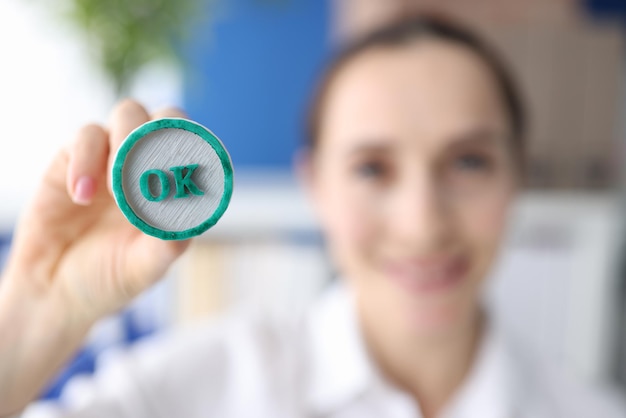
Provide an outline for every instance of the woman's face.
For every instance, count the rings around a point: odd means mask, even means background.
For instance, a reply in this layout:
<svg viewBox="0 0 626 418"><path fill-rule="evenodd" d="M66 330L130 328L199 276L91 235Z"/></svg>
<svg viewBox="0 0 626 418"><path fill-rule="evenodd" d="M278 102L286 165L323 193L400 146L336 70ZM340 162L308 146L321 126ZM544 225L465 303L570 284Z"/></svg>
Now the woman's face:
<svg viewBox="0 0 626 418"><path fill-rule="evenodd" d="M314 200L333 257L340 271L356 290L360 308L366 315L385 319L390 326L401 326L424 336L449 332L475 313L481 285L495 256L505 225L505 218L515 190L516 176L510 145L511 130L503 103L494 79L486 64L469 49L445 41L423 40L404 46L370 50L352 59L336 74L325 100L317 147L311 160L311 182Z"/></svg>

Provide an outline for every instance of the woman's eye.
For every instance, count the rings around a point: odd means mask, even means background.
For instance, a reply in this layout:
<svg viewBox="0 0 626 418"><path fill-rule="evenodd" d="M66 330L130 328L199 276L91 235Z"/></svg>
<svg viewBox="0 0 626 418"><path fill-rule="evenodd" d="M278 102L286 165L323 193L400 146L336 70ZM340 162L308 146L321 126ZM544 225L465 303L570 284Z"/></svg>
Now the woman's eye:
<svg viewBox="0 0 626 418"><path fill-rule="evenodd" d="M489 158L485 156L478 154L466 154L461 156L455 160L455 167L464 170L485 170L491 167L491 162Z"/></svg>
<svg viewBox="0 0 626 418"><path fill-rule="evenodd" d="M356 168L356 171L359 176L364 178L375 179L380 179L386 176L388 170L385 165L381 162L375 161L370 161L359 164Z"/></svg>

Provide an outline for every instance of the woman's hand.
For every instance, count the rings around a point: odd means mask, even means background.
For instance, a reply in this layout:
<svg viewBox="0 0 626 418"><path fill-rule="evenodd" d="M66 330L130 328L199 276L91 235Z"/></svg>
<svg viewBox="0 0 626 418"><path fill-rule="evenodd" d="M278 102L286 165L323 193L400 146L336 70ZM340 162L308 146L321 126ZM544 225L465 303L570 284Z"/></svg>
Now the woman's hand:
<svg viewBox="0 0 626 418"><path fill-rule="evenodd" d="M186 248L187 242L163 241L144 234L129 223L118 209L112 196L110 174L115 154L121 143L132 130L150 119L144 108L135 102L126 99L114 109L109 128L91 124L81 129L75 141L57 155L44 177L32 203L24 213L19 223L5 273L0 281L0 350L0 405L27 402L81 342L86 331L95 320L120 308L160 278L171 264ZM171 110L158 113L155 117L182 116L179 112ZM0 406L0 415L7 412Z"/></svg>
<svg viewBox="0 0 626 418"><path fill-rule="evenodd" d="M162 276L168 267L186 247L187 242L163 241L144 234L129 223L115 204L110 187L110 172L117 149L128 134L138 126L150 120L145 110L135 102L128 100L119 104L114 110L109 130L95 124L82 128L73 144L59 153L46 173L32 204L23 217L16 232L14 248L10 261L7 280L21 281L23 286L30 287L39 294L52 293L63 299L78 317L94 320L123 306ZM182 116L174 110L155 116Z"/></svg>

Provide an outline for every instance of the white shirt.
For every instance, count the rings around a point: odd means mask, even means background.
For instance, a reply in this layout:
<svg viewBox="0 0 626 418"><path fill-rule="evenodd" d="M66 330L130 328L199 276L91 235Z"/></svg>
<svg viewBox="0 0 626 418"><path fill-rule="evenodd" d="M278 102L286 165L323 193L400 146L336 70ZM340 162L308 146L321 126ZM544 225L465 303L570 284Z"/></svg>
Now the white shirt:
<svg viewBox="0 0 626 418"><path fill-rule="evenodd" d="M86 382L69 386L65 409L35 404L24 412L23 418L39 417L142 418L177 417L193 418L208 417L253 417L258 418L305 417L354 418L382 417L389 418L421 418L419 407L411 397L386 382L368 356L360 331L352 293L344 284L338 284L329 289L302 317L281 323L258 317L232 315L199 327L166 333L139 344L102 369ZM445 418L549 418L626 417L621 405L588 390L576 387L549 371L549 367L517 352L495 330L490 329L486 334L475 362L466 380L441 416Z"/></svg>

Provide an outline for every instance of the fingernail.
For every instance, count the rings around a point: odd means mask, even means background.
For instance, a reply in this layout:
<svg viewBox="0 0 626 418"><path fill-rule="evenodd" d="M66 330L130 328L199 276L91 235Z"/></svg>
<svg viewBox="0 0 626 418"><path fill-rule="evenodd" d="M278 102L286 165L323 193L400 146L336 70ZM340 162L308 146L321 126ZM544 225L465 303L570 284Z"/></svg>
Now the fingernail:
<svg viewBox="0 0 626 418"><path fill-rule="evenodd" d="M74 202L78 204L85 205L91 203L95 190L95 182L93 178L86 176L84 176L79 178L75 185L73 198Z"/></svg>

